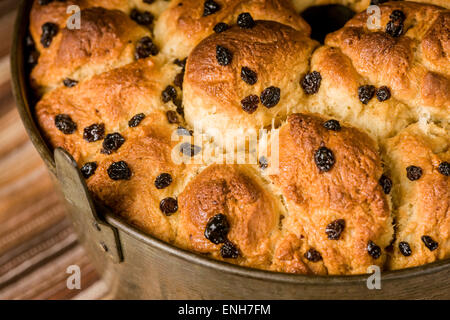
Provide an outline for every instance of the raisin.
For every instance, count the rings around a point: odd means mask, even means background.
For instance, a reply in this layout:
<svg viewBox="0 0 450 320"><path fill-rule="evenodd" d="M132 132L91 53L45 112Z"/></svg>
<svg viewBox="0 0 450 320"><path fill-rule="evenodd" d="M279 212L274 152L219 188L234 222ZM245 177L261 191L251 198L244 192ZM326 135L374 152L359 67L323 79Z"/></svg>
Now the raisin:
<svg viewBox="0 0 450 320"><path fill-rule="evenodd" d="M398 37L402 35L403 31L403 23L397 23L393 21L389 21L386 26L385 32L391 36L394 37Z"/></svg>
<svg viewBox="0 0 450 320"><path fill-rule="evenodd" d="M48 48L51 44L53 38L58 32L58 25L55 24L50 22L49 22L42 24L42 32L40 41L42 45L44 48Z"/></svg>
<svg viewBox="0 0 450 320"><path fill-rule="evenodd" d="M179 115L184 116L184 109L181 103L181 101L177 100L175 100L174 103L176 106L176 111Z"/></svg>
<svg viewBox="0 0 450 320"><path fill-rule="evenodd" d="M95 162L87 162L82 166L80 170L84 178L87 179L94 174L97 168L97 163Z"/></svg>
<svg viewBox="0 0 450 320"><path fill-rule="evenodd" d="M316 164L319 169L320 172L326 172L330 171L335 163L335 160L333 152L329 149L325 147L320 147L319 149L315 151L314 155L314 159Z"/></svg>
<svg viewBox="0 0 450 320"><path fill-rule="evenodd" d="M163 189L169 186L172 182L172 176L168 173L163 173L159 175L158 175L154 183L156 188L159 189Z"/></svg>
<svg viewBox="0 0 450 320"><path fill-rule="evenodd" d="M258 161L259 168L263 169L263 170L267 168L268 166L268 160L265 156L261 156Z"/></svg>
<svg viewBox="0 0 450 320"><path fill-rule="evenodd" d="M221 9L221 8L219 4L212 0L206 0L204 3L204 7L203 16L207 16L215 13Z"/></svg>
<svg viewBox="0 0 450 320"><path fill-rule="evenodd" d="M175 88L172 85L168 85L162 92L161 96L164 103L166 103L177 98L177 92Z"/></svg>
<svg viewBox="0 0 450 320"><path fill-rule="evenodd" d="M152 55L154 56L158 54L159 51L157 47L153 42L151 38L147 36L145 36L138 41L136 47L135 56L136 60L146 58Z"/></svg>
<svg viewBox="0 0 450 320"><path fill-rule="evenodd" d="M129 127L137 127L140 123L145 117L145 115L144 113L141 113L134 115L129 121L128 123Z"/></svg>
<svg viewBox="0 0 450 320"><path fill-rule="evenodd" d="M303 77L301 81L301 85L303 89L306 94L311 95L317 93L320 87L321 82L322 78L320 73L316 71L307 74Z"/></svg>
<svg viewBox="0 0 450 320"><path fill-rule="evenodd" d="M414 181L420 179L422 175L422 170L420 167L411 165L413 166L409 166L406 168L407 174L407 178L412 181Z"/></svg>
<svg viewBox="0 0 450 320"><path fill-rule="evenodd" d="M308 260L312 262L317 262L323 259L320 253L316 250L312 248L311 247L304 255L304 257Z"/></svg>
<svg viewBox="0 0 450 320"><path fill-rule="evenodd" d="M201 147L185 142L180 145L180 152L187 156L188 156L192 157L196 155L201 151Z"/></svg>
<svg viewBox="0 0 450 320"><path fill-rule="evenodd" d="M117 161L119 162L114 162L108 167L107 172L109 177L113 180L129 180L131 176L131 171L126 162L124 161Z"/></svg>
<svg viewBox="0 0 450 320"><path fill-rule="evenodd" d="M170 110L166 112L166 115L169 123L172 124L177 123L179 122L177 114L175 111Z"/></svg>
<svg viewBox="0 0 450 320"><path fill-rule="evenodd" d="M443 175L448 176L450 176L450 163L448 162L441 162L438 167L438 171Z"/></svg>
<svg viewBox="0 0 450 320"><path fill-rule="evenodd" d="M241 100L241 105L243 110L248 113L251 114L255 112L258 106L259 100L258 96L256 95L250 95L245 98Z"/></svg>
<svg viewBox="0 0 450 320"><path fill-rule="evenodd" d="M120 147L125 141L124 137L119 133L111 133L113 134L108 134L105 138L103 142L103 148L102 153L109 154L111 154L113 150L114 151L118 150Z"/></svg>
<svg viewBox="0 0 450 320"><path fill-rule="evenodd" d="M182 71L186 70L185 69L186 64L187 60L187 58L186 58L182 60L176 59L174 60L173 63L181 67L182 67Z"/></svg>
<svg viewBox="0 0 450 320"><path fill-rule="evenodd" d="M221 33L229 29L230 28L228 24L221 22L215 25L213 29L215 33Z"/></svg>
<svg viewBox="0 0 450 320"><path fill-rule="evenodd" d="M156 1L154 0L143 0L144 3L148 4L152 4Z"/></svg>
<svg viewBox="0 0 450 320"><path fill-rule="evenodd" d="M336 131L340 131L341 129L341 127L339 121L332 119L323 123L323 128L324 126L327 130Z"/></svg>
<svg viewBox="0 0 450 320"><path fill-rule="evenodd" d="M176 75L174 81L174 85L180 88L181 90L182 88L184 76L184 71L182 71Z"/></svg>
<svg viewBox="0 0 450 320"><path fill-rule="evenodd" d="M378 101L383 102L389 99L390 99L391 95L389 88L385 86L382 86L376 90L376 94Z"/></svg>
<svg viewBox="0 0 450 320"><path fill-rule="evenodd" d="M421 239L427 248L431 251L433 251L437 249L438 247L438 243L431 238L430 236L425 235L421 237Z"/></svg>
<svg viewBox="0 0 450 320"><path fill-rule="evenodd" d="M399 249L402 255L405 256L410 256L412 253L412 251L408 242L399 242Z"/></svg>
<svg viewBox="0 0 450 320"><path fill-rule="evenodd" d="M39 5L46 5L51 3L54 2L56 0L39 0L39 2L38 0ZM61 2L66 2L66 0L57 0L56 1Z"/></svg>
<svg viewBox="0 0 450 320"><path fill-rule="evenodd" d="M104 124L93 124L83 129L84 130L83 135L83 139L89 142L94 142L100 140L104 138L105 131L105 127Z"/></svg>
<svg viewBox="0 0 450 320"><path fill-rule="evenodd" d="M275 86L271 86L263 90L260 96L261 103L266 107L271 108L278 104L280 100L280 88L274 87Z"/></svg>
<svg viewBox="0 0 450 320"><path fill-rule="evenodd" d="M339 239L341 234L344 230L345 226L345 220L343 219L339 219L337 220L336 220L327 225L325 232L327 235L329 240L337 240Z"/></svg>
<svg viewBox="0 0 450 320"><path fill-rule="evenodd" d="M68 78L65 78L63 81L64 86L70 88L74 87L77 83L78 85L78 81Z"/></svg>
<svg viewBox="0 0 450 320"><path fill-rule="evenodd" d="M167 216L169 216L177 212L178 208L178 204L177 199L170 197L169 197L162 199L160 202L160 208L161 212L165 214Z"/></svg>
<svg viewBox="0 0 450 320"><path fill-rule="evenodd" d="M26 62L28 66L30 69L34 68L34 67L38 62L39 56L39 52L33 49L34 50L30 50L28 57Z"/></svg>
<svg viewBox="0 0 450 320"><path fill-rule="evenodd" d="M237 25L241 28L248 29L250 29L254 27L256 23L255 22L250 14L251 13L246 12L238 15L237 21Z"/></svg>
<svg viewBox="0 0 450 320"><path fill-rule="evenodd" d="M378 5L389 1L391 0L371 0L370 5Z"/></svg>
<svg viewBox="0 0 450 320"><path fill-rule="evenodd" d="M222 46L218 45L216 47L216 58L218 63L222 66L226 66L230 64L232 60L233 55L232 54L228 49Z"/></svg>
<svg viewBox="0 0 450 320"><path fill-rule="evenodd" d="M227 239L227 235L229 231L229 224L225 215L221 214L217 214L210 218L207 223L204 233L205 238L211 242L217 244L224 243Z"/></svg>
<svg viewBox="0 0 450 320"><path fill-rule="evenodd" d="M130 18L140 25L149 25L153 23L154 17L151 13L147 11L141 12L136 9L133 9L130 14Z"/></svg>
<svg viewBox="0 0 450 320"><path fill-rule="evenodd" d="M405 14L400 10L395 10L391 13L390 17L391 21L398 22L396 21L403 23L406 18Z"/></svg>
<svg viewBox="0 0 450 320"><path fill-rule="evenodd" d="M363 85L358 88L358 96L360 101L364 104L368 104L368 103L373 97L375 93L375 87L371 85Z"/></svg>
<svg viewBox="0 0 450 320"><path fill-rule="evenodd" d="M222 246L220 250L221 256L224 258L230 258L234 259L238 258L239 254L239 252L235 245L229 241L226 241Z"/></svg>
<svg viewBox="0 0 450 320"><path fill-rule="evenodd" d="M377 259L381 256L381 248L373 242L371 241L369 241L367 246L367 250L369 254L372 258Z"/></svg>
<svg viewBox="0 0 450 320"><path fill-rule="evenodd" d="M257 82L258 78L257 73L249 68L247 67L242 67L241 70L241 79L245 82L250 85L254 85Z"/></svg>
<svg viewBox="0 0 450 320"><path fill-rule="evenodd" d="M60 114L55 116L55 124L56 128L65 134L72 134L77 128L77 127L76 123L72 120L70 116L66 114Z"/></svg>
<svg viewBox="0 0 450 320"><path fill-rule="evenodd" d="M390 178L383 174L382 174L379 180L379 184L380 184L385 194L389 194L392 188L392 182Z"/></svg>

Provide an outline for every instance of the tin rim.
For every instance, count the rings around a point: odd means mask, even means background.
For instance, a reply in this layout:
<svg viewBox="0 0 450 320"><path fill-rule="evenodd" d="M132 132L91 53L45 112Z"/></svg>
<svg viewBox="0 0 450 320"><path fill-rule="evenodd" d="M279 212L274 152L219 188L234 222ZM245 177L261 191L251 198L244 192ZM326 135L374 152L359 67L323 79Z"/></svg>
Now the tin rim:
<svg viewBox="0 0 450 320"><path fill-rule="evenodd" d="M179 248L146 234L128 223L120 217L113 215L110 211L102 212L107 223L124 232L143 243L189 262L243 277L269 281L302 285L325 286L334 286L354 284L360 284L366 281L368 274L358 275L327 276L311 275L300 275L254 269L211 259ZM38 128L30 107L30 88L25 76L24 55L24 41L28 27L28 18L32 3L32 1L22 0L19 5L14 29L13 42L11 48L11 79L13 93L21 119L31 141L52 174L56 176L55 162L49 147L43 138ZM383 281L396 280L418 277L446 270L450 271L450 259L446 259L420 266L405 269L383 272Z"/></svg>

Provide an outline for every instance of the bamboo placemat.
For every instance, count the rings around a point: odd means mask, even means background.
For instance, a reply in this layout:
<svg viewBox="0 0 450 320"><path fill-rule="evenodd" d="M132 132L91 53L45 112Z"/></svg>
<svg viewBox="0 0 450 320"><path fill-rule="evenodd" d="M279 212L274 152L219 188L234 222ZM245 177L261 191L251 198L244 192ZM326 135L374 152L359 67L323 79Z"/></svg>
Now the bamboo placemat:
<svg viewBox="0 0 450 320"><path fill-rule="evenodd" d="M9 54L18 0L1 0L0 5L0 65L0 299L97 299L105 296L107 289L97 274L81 246L65 214L65 208L55 189L46 167L31 143L20 120L12 95L10 81ZM68 289L66 283L68 276L67 267L71 265L78 265L81 270L81 289Z"/></svg>

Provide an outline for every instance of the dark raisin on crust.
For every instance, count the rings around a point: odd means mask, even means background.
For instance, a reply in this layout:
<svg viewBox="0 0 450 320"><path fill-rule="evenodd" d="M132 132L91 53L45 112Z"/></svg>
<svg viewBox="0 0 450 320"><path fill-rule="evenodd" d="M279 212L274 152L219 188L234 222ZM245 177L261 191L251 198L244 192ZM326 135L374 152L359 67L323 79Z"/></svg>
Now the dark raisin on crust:
<svg viewBox="0 0 450 320"><path fill-rule="evenodd" d="M403 256L410 256L412 253L412 251L408 242L401 241L403 242L399 242L399 250Z"/></svg>
<svg viewBox="0 0 450 320"><path fill-rule="evenodd" d="M216 57L218 64L222 66L226 66L230 64L233 56L230 50L220 45L217 45L216 48Z"/></svg>
<svg viewBox="0 0 450 320"><path fill-rule="evenodd" d="M224 243L227 239L227 235L229 231L230 227L228 222L226 216L222 214L216 214L208 220L204 233L205 238L211 242L217 244Z"/></svg>
<svg viewBox="0 0 450 320"><path fill-rule="evenodd" d="M304 257L308 260L312 262L317 262L323 259L321 255L318 251L313 248L310 248L304 255Z"/></svg>
<svg viewBox="0 0 450 320"><path fill-rule="evenodd" d="M430 236L425 235L421 237L421 239L427 248L431 251L433 251L437 249L438 247L438 243L431 238Z"/></svg>
<svg viewBox="0 0 450 320"><path fill-rule="evenodd" d="M169 85L162 91L161 96L163 102L166 103L172 100L172 101L176 99L177 97L177 93L176 89L171 85Z"/></svg>
<svg viewBox="0 0 450 320"><path fill-rule="evenodd" d="M39 5L46 5L51 3L54 2L56 0L39 0L39 2L38 0ZM56 1L61 2L66 2L66 0L57 0Z"/></svg>
<svg viewBox="0 0 450 320"><path fill-rule="evenodd" d="M89 142L93 142L104 139L105 129L105 127L103 123L99 123L101 124L93 124L85 128L84 127L83 135L83 139Z"/></svg>
<svg viewBox="0 0 450 320"><path fill-rule="evenodd" d="M388 177L385 175L383 173L379 180L379 183L383 190L385 194L389 194L392 188L392 180Z"/></svg>
<svg viewBox="0 0 450 320"><path fill-rule="evenodd" d="M105 154L110 154L114 151L118 150L122 145L125 141L124 137L119 133L115 132L117 133L112 133L107 135L104 140L103 143L103 148L101 152Z"/></svg>
<svg viewBox="0 0 450 320"><path fill-rule="evenodd" d="M187 60L187 58L185 58L182 60L176 59L172 62L175 64L181 67L182 67L182 71L186 70L185 69L186 64Z"/></svg>
<svg viewBox="0 0 450 320"><path fill-rule="evenodd" d="M358 96L360 101L364 104L368 104L369 102L373 97L375 93L375 87L371 85L363 85L358 88Z"/></svg>
<svg viewBox="0 0 450 320"><path fill-rule="evenodd" d="M376 90L376 96L378 100L378 101L383 102L389 99L390 99L391 95L389 87L383 86Z"/></svg>
<svg viewBox="0 0 450 320"><path fill-rule="evenodd" d="M71 134L76 131L77 127L76 123L72 120L70 116L66 114L60 114L55 116L55 125L58 130L65 134Z"/></svg>
<svg viewBox="0 0 450 320"><path fill-rule="evenodd" d="M386 33L393 37L399 37L402 35L403 31L403 24L398 24L392 21L389 21L386 26Z"/></svg>
<svg viewBox="0 0 450 320"><path fill-rule="evenodd" d="M129 121L128 123L129 127L137 127L140 123L145 117L145 115L144 113L141 113L134 115Z"/></svg>
<svg viewBox="0 0 450 320"><path fill-rule="evenodd" d="M172 176L168 173L161 173L161 174L157 176L154 182L155 187L158 189L163 189L169 186L172 182Z"/></svg>
<svg viewBox="0 0 450 320"><path fill-rule="evenodd" d="M328 224L325 230L325 232L327 235L329 240L338 240L340 237L345 228L345 220L343 219L338 219Z"/></svg>
<svg viewBox="0 0 450 320"><path fill-rule="evenodd" d="M450 176L450 163L445 161L439 164L438 169L439 173L440 173L445 176Z"/></svg>
<svg viewBox="0 0 450 320"><path fill-rule="evenodd" d="M314 160L320 172L327 172L331 170L335 163L335 160L334 155L332 151L326 147L320 147L319 149L315 151L314 156Z"/></svg>
<svg viewBox="0 0 450 320"><path fill-rule="evenodd" d="M241 79L245 82L250 85L254 85L257 82L258 78L257 73L249 68L247 67L242 67L241 70Z"/></svg>
<svg viewBox="0 0 450 320"><path fill-rule="evenodd" d="M302 79L300 83L303 89L306 94L311 95L317 93L320 87L321 82L322 78L320 73L316 71L313 71L313 72L306 74Z"/></svg>
<svg viewBox="0 0 450 320"><path fill-rule="evenodd" d="M132 174L130 169L125 161L117 161L119 162L114 162L108 167L107 172L109 177L113 180L129 180Z"/></svg>
<svg viewBox="0 0 450 320"><path fill-rule="evenodd" d="M144 3L148 4L152 4L156 1L154 0L143 0Z"/></svg>
<svg viewBox="0 0 450 320"><path fill-rule="evenodd" d="M273 106L277 105L280 100L280 88L272 86L270 86L262 91L260 98L261 102L265 107L270 108L275 107Z"/></svg>
<svg viewBox="0 0 450 320"><path fill-rule="evenodd" d="M68 78L65 78L63 81L63 85L66 87L71 88L75 86L77 83L78 85L78 81Z"/></svg>
<svg viewBox="0 0 450 320"><path fill-rule="evenodd" d="M381 248L373 242L369 240L367 247L367 251L370 256L375 259L378 259L381 255Z"/></svg>
<svg viewBox="0 0 450 320"><path fill-rule="evenodd" d="M420 179L423 173L421 168L417 166L411 165L406 168L407 176L408 179L412 181L414 181Z"/></svg>
<svg viewBox="0 0 450 320"><path fill-rule="evenodd" d="M239 14L237 20L237 24L240 28L249 29L253 28L255 25L256 24L252 17L250 13L246 12Z"/></svg>
<svg viewBox="0 0 450 320"><path fill-rule="evenodd" d="M49 22L47 22L42 25L42 32L40 41L42 45L44 48L48 48L50 46L54 36L58 33L59 28L56 24Z"/></svg>
<svg viewBox="0 0 450 320"><path fill-rule="evenodd" d="M259 97L256 95L250 95L241 100L241 105L243 110L248 113L250 114L254 113L257 109L259 101Z"/></svg>
<svg viewBox="0 0 450 320"><path fill-rule="evenodd" d="M234 259L238 258L239 254L239 250L237 248L232 242L228 241L226 241L222 246L220 250L220 253L223 258L229 258Z"/></svg>
<svg viewBox="0 0 450 320"><path fill-rule="evenodd" d="M87 179L94 174L97 168L97 163L95 162L87 162L82 166L80 170L84 178Z"/></svg>
<svg viewBox="0 0 450 320"><path fill-rule="evenodd" d="M170 110L166 112L167 119L170 124L174 124L179 122L178 116L176 112L172 110Z"/></svg>
<svg viewBox="0 0 450 320"><path fill-rule="evenodd" d="M149 25L153 23L154 17L151 13L147 11L141 12L138 10L137 9L133 9L130 14L130 18L140 25Z"/></svg>
<svg viewBox="0 0 450 320"><path fill-rule="evenodd" d="M174 79L174 85L178 87L182 90L183 83L184 77L184 73L185 75L184 71L182 71L176 75Z"/></svg>
<svg viewBox="0 0 450 320"><path fill-rule="evenodd" d="M203 16L207 16L215 13L221 9L221 6L216 2L212 0L206 0L204 3L204 7Z"/></svg>
<svg viewBox="0 0 450 320"><path fill-rule="evenodd" d="M185 142L180 145L180 152L185 155L188 156L192 157L196 155L201 151L201 147Z"/></svg>
<svg viewBox="0 0 450 320"><path fill-rule="evenodd" d="M169 216L177 212L178 208L178 204L177 199L170 197L169 197L162 199L160 202L160 208L161 212L165 214L167 216Z"/></svg>
<svg viewBox="0 0 450 320"><path fill-rule="evenodd" d="M378 5L389 1L390 0L371 0L370 5Z"/></svg>
<svg viewBox="0 0 450 320"><path fill-rule="evenodd" d="M324 126L327 130L336 131L340 131L341 129L341 127L339 121L332 119L323 123L323 128Z"/></svg>
<svg viewBox="0 0 450 320"><path fill-rule="evenodd" d="M159 51L157 47L153 42L151 38L147 36L145 36L138 41L136 45L135 56L135 60L146 58L153 54L153 56L157 55Z"/></svg>
<svg viewBox="0 0 450 320"><path fill-rule="evenodd" d="M406 18L405 14L400 10L393 10L393 11L390 15L391 22L392 21L397 22L401 22L402 24Z"/></svg>
<svg viewBox="0 0 450 320"><path fill-rule="evenodd" d="M26 60L27 66L30 70L34 68L34 67L37 63L39 58L39 53L36 49L34 40L30 34L27 34L26 38L25 39L25 43L27 55L27 59Z"/></svg>
<svg viewBox="0 0 450 320"><path fill-rule="evenodd" d="M265 156L261 156L258 160L258 164L259 168L263 169L263 170L267 168L268 166L268 160Z"/></svg>
<svg viewBox="0 0 450 320"><path fill-rule="evenodd" d="M213 29L215 33L221 33L229 29L230 28L229 25L223 22L220 22L216 24Z"/></svg>

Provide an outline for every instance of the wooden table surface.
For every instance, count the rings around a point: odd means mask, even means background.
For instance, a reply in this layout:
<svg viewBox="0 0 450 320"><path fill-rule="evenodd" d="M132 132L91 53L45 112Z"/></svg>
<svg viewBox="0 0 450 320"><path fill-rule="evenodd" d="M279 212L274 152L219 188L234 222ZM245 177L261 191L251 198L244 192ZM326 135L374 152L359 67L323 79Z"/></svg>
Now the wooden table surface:
<svg viewBox="0 0 450 320"><path fill-rule="evenodd" d="M99 277L79 243L67 217L62 201L55 192L55 188L44 164L30 141L20 120L11 91L9 57L13 26L16 13L17 0L1 0L0 5L0 65L0 268L0 299L95 299L105 297L107 289ZM78 265L81 270L81 289L68 289L66 284L67 278L71 275L65 272L70 265Z"/></svg>

